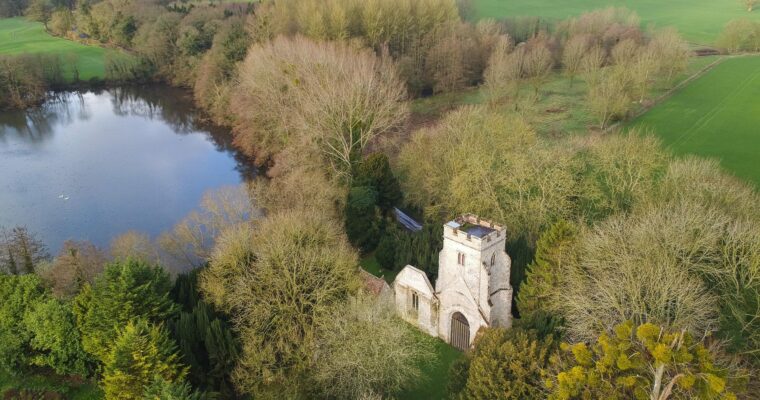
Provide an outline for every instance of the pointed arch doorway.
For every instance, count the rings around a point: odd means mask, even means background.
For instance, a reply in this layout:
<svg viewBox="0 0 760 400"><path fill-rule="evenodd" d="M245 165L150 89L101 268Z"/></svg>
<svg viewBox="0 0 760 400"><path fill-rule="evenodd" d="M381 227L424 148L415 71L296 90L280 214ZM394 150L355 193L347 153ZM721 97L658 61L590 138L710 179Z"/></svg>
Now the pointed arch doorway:
<svg viewBox="0 0 760 400"><path fill-rule="evenodd" d="M465 316L459 312L455 312L451 317L451 321L450 344L460 350L465 351L469 349L470 335L469 324Z"/></svg>

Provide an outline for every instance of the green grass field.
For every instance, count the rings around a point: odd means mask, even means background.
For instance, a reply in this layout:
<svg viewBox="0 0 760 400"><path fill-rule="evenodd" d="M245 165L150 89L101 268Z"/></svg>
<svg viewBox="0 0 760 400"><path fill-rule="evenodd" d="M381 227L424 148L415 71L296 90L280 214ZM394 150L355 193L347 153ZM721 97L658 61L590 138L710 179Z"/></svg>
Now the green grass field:
<svg viewBox="0 0 760 400"><path fill-rule="evenodd" d="M436 357L435 361L421 366L423 378L415 386L400 393L394 398L401 400L438 399L444 399L448 397L448 392L449 370L453 362L464 355L463 353L439 339L431 337L410 326L417 336L417 340L429 342L433 347Z"/></svg>
<svg viewBox="0 0 760 400"><path fill-rule="evenodd" d="M48 34L41 23L32 22L22 18L0 19L0 55L37 54L55 54L60 55L65 63L69 54L75 55L81 81L93 78L105 78L104 58L107 53L118 54L116 50L105 49L101 47L85 45ZM67 71L67 76L73 76L72 71Z"/></svg>
<svg viewBox="0 0 760 400"><path fill-rule="evenodd" d="M739 177L752 181L760 187L760 56L726 59L703 76L688 85L630 124L650 129L662 138L664 144L677 154L695 154L720 160L722 166Z"/></svg>
<svg viewBox="0 0 760 400"><path fill-rule="evenodd" d="M760 9L748 14L739 0L473 0L477 17L482 18L493 17L497 18L506 17L537 16L553 19L562 19L591 10L610 7L625 7L638 13L644 26L652 24L657 27L674 26L689 41L700 44L712 44L728 21L745 16L760 21Z"/></svg>

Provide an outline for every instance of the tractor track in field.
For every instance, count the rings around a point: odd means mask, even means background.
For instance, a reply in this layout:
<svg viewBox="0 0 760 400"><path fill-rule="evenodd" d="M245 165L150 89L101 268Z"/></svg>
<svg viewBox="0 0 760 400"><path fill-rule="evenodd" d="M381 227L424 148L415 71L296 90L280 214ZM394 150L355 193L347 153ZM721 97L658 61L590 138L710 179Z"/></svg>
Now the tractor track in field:
<svg viewBox="0 0 760 400"><path fill-rule="evenodd" d="M628 118L623 121L619 121L611 125L604 129L604 133L610 132L625 124L635 120L663 102L684 87L703 76L710 71L716 66L729 59L745 57L760 57L760 54L752 53L747 54L733 55L727 55L721 56L716 60L702 68L679 83L675 86L651 101L651 103L644 107Z"/></svg>

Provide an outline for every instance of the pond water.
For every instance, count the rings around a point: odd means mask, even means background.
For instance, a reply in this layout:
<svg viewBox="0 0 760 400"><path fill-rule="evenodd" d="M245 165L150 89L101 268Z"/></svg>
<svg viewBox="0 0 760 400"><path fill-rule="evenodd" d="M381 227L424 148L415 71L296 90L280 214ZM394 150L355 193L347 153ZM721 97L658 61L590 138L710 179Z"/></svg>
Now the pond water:
<svg viewBox="0 0 760 400"><path fill-rule="evenodd" d="M22 111L0 112L0 227L24 226L38 235L55 255L66 239L87 240L104 247L119 234L133 229L154 236L171 227L197 206L205 191L250 179L256 173L231 145L229 131L200 123L187 92L164 86L143 88L125 88L57 94L39 107Z"/></svg>

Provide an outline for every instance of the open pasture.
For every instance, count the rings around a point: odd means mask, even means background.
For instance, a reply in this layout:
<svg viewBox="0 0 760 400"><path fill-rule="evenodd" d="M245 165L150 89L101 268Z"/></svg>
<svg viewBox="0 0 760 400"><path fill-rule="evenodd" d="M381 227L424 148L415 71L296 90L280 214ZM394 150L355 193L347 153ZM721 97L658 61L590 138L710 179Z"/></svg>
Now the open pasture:
<svg viewBox="0 0 760 400"><path fill-rule="evenodd" d="M116 51L96 46L90 46L53 36L46 32L42 24L21 18L0 19L0 55L41 54L49 54L60 55L64 64L76 59L80 80L87 80L94 78L102 79L105 75L104 59L107 52L116 53ZM72 76L71 71L67 71L67 76Z"/></svg>
<svg viewBox="0 0 760 400"><path fill-rule="evenodd" d="M678 29L685 39L696 44L710 44L714 42L725 25L731 20L738 18L751 18L760 21L760 8L751 13L747 12L740 0L571 0L473 0L477 18L494 18L536 16L551 19L562 19L592 10L610 7L625 7L638 13L644 26L668 27L672 26Z"/></svg>
<svg viewBox="0 0 760 400"><path fill-rule="evenodd" d="M737 176L753 182L760 187L760 56L727 58L704 75L689 84L633 122L631 126L638 126L650 130L662 138L664 144L677 154L693 154L718 159L725 168Z"/></svg>

